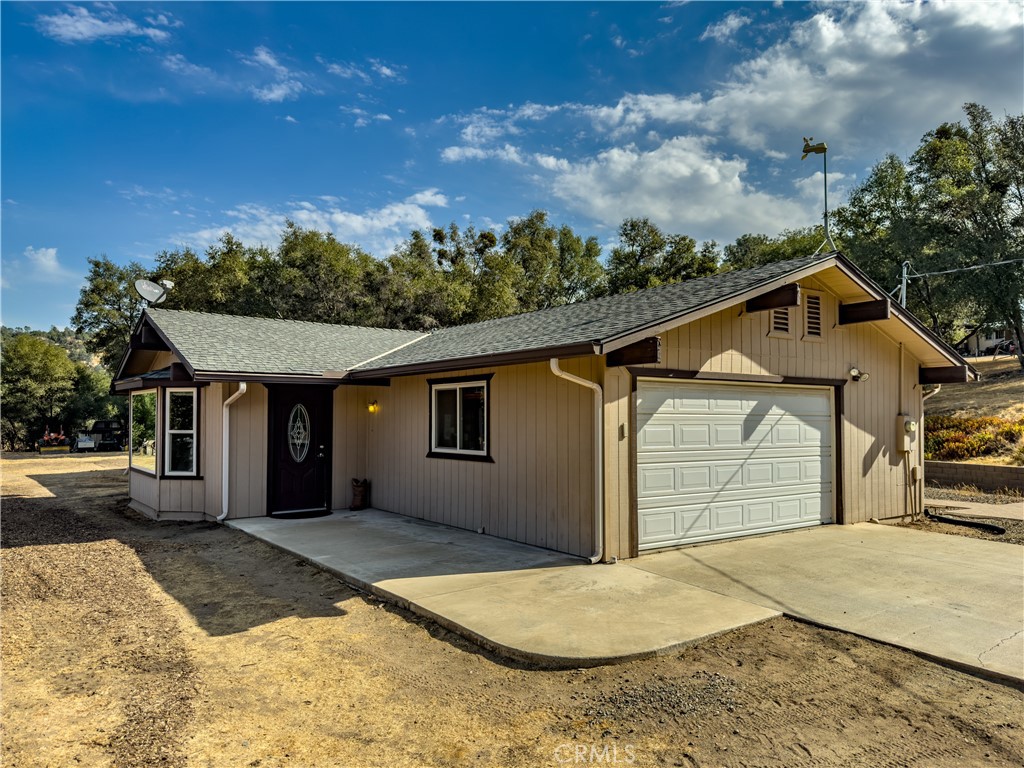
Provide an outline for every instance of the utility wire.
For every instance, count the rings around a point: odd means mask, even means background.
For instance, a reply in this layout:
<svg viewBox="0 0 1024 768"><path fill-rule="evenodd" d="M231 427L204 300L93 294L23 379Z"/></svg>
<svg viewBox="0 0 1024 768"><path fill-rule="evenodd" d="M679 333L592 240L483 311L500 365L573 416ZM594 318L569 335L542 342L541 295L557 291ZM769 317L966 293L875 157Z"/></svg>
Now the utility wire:
<svg viewBox="0 0 1024 768"><path fill-rule="evenodd" d="M1024 262L1024 259L1014 259L1005 261L978 265L968 267L925 273L918 273L915 271L912 276L915 277L922 277L935 276L960 272L977 270L988 267Z"/></svg>

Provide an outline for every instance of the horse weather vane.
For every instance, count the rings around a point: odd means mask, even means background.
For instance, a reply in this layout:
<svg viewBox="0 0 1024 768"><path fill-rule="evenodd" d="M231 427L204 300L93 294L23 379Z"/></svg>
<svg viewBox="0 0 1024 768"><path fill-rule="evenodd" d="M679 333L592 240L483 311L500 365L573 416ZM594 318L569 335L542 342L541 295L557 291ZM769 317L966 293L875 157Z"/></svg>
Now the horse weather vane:
<svg viewBox="0 0 1024 768"><path fill-rule="evenodd" d="M827 244L832 252L838 250L833 241L830 232L828 210L827 185L827 146L825 142L813 143L813 137L804 137L803 153L801 159L802 160L806 159L810 154L821 154L823 158L824 168L824 219L825 239L815 252L815 254L819 253Z"/></svg>

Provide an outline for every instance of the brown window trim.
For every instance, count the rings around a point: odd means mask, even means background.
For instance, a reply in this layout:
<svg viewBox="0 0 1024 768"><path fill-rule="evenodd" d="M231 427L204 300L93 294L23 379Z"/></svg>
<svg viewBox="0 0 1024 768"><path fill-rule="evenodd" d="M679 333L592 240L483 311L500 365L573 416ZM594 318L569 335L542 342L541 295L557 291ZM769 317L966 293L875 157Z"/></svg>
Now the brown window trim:
<svg viewBox="0 0 1024 768"><path fill-rule="evenodd" d="M492 436L491 431L491 402L490 385L494 372L484 374L470 375L432 379L427 379L428 389L428 422L427 426L428 442L428 451L426 458L489 463L495 463L491 453ZM433 394L435 385L454 384L473 382L482 381L485 387L485 402L486 406L485 415L485 444L486 450L484 454L472 454L455 451L438 451L432 448L433 444Z"/></svg>

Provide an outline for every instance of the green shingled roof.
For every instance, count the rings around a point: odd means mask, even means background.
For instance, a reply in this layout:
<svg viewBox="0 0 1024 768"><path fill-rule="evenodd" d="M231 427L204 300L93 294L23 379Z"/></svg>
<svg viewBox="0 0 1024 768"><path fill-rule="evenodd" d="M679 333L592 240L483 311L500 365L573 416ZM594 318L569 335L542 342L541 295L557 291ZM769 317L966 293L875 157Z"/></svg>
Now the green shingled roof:
<svg viewBox="0 0 1024 768"><path fill-rule="evenodd" d="M393 352L357 368L359 375L373 371L387 376L388 370L440 362L575 346L598 345L744 293L834 257L834 252L810 256L639 291L436 331L417 343Z"/></svg>
<svg viewBox="0 0 1024 768"><path fill-rule="evenodd" d="M342 371L424 336L419 332L372 328L150 308L145 313L195 371L254 374L294 374L321 375L326 371Z"/></svg>

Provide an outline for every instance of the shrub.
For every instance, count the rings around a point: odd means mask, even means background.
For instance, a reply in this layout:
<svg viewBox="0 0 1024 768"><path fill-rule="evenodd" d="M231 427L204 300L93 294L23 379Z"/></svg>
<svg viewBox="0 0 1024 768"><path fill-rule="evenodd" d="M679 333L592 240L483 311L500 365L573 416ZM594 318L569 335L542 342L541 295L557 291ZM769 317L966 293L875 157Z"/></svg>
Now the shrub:
<svg viewBox="0 0 1024 768"><path fill-rule="evenodd" d="M1024 436L1024 418L1014 421L993 417L961 417L944 416L926 416L925 421L924 449L925 459L934 460L962 461L983 456L1013 451L1015 456L1024 455L1024 445L1020 445Z"/></svg>

